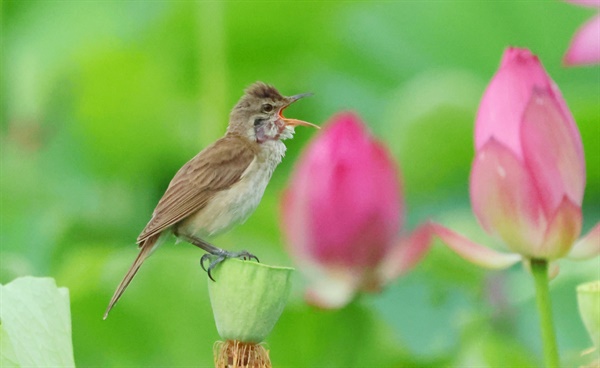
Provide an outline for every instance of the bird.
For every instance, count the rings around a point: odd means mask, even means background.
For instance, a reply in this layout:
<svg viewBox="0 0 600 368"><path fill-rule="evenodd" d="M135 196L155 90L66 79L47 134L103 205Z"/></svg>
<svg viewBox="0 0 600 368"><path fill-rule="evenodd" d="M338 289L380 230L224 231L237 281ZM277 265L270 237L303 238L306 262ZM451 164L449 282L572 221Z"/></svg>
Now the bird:
<svg viewBox="0 0 600 368"><path fill-rule="evenodd" d="M232 252L216 247L204 239L220 234L245 221L257 207L275 169L282 160L286 150L283 140L292 138L297 126L319 127L309 122L283 117L283 110L296 101L313 94L306 93L285 97L273 86L262 82L255 82L247 88L230 113L228 126L224 136L205 148L178 170L153 212L150 220L137 238L139 252L134 262L118 286L106 310L103 319L107 317L145 260L172 234L179 240L193 244L206 252L199 263L213 281L211 270L218 264L228 258L259 259L248 251ZM204 265L206 259L211 261L207 269Z"/></svg>

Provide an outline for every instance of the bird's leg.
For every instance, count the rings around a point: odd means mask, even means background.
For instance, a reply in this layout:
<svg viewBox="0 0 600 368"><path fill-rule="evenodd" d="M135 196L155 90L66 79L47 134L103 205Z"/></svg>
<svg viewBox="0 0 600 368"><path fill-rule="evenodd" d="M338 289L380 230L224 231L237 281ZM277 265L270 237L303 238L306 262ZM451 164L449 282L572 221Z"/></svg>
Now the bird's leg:
<svg viewBox="0 0 600 368"><path fill-rule="evenodd" d="M183 234L175 230L174 235L179 238L204 250L209 253L215 255L219 255L228 252L211 244L198 237Z"/></svg>
<svg viewBox="0 0 600 368"><path fill-rule="evenodd" d="M246 251L234 252L230 252L215 246L198 237L189 235L182 234L176 231L173 232L175 236L208 252L201 257L200 262L202 269L206 271L211 280L215 281L210 272L221 262L228 258L239 258L245 260L255 259L259 263L259 259L254 255ZM204 266L206 259L210 261L208 268Z"/></svg>

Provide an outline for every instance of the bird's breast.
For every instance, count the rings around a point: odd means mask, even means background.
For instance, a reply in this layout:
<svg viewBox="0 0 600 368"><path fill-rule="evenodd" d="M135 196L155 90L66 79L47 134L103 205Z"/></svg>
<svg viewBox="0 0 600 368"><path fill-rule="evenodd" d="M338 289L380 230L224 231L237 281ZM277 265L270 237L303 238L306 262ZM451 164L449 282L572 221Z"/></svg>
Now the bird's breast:
<svg viewBox="0 0 600 368"><path fill-rule="evenodd" d="M179 232L200 237L204 237L216 235L229 229L233 226L246 220L254 211L258 205L275 168L280 163L285 151L285 147L282 142L272 142L281 144L273 147L264 147L250 164L243 174L240 180L228 189L221 191L214 196L205 207L183 221L178 227Z"/></svg>

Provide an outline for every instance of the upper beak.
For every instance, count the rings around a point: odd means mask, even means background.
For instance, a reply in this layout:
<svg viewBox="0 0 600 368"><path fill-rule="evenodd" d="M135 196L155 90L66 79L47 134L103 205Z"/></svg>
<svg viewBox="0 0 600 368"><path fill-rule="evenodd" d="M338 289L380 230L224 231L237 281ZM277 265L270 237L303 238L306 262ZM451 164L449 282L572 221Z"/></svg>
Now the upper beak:
<svg viewBox="0 0 600 368"><path fill-rule="evenodd" d="M287 97L288 103L284 108L282 108L279 114L281 119L283 120L286 126L290 126L292 127L300 125L301 126L308 126L313 127L320 130L320 127L314 124L304 121L296 119L287 118L283 117L282 113L285 108L294 102L304 97L312 96L312 93L303 93L299 94L293 96Z"/></svg>
<svg viewBox="0 0 600 368"><path fill-rule="evenodd" d="M286 99L290 102L288 102L288 105L304 97L309 97L313 95L313 93L307 92L309 93L296 94L298 95L291 96Z"/></svg>

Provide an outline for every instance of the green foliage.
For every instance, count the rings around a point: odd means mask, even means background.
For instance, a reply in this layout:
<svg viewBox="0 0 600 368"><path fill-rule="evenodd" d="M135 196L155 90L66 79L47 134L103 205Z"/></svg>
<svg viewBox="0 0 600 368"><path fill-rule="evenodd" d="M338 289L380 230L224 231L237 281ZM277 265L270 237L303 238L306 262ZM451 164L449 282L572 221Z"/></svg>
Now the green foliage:
<svg viewBox="0 0 600 368"><path fill-rule="evenodd" d="M357 111L389 148L401 167L407 202L408 229L427 218L438 220L490 246L493 241L482 233L470 212L467 180L473 153L472 128L479 99L507 45L527 47L537 54L562 91L579 126L585 149L588 180L584 204L585 232L597 221L600 205L600 113L598 106L599 67L563 69L560 59L575 29L594 13L559 1L417 2L209 2L3 1L0 130L1 283L23 275L51 276L70 290L75 361L80 366L211 366L213 344L217 339L204 275L198 264L201 252L188 244L166 244L147 261L106 322L101 317L114 289L136 255L135 239L177 169L225 130L228 111L247 85L259 79L274 84L286 95L312 91L315 95L286 110L286 115L323 125L333 113L346 109ZM482 272L438 244L413 273L392 283L382 294L364 296L340 311L323 311L307 307L302 300L302 280L296 278L290 304L267 340L274 366L331 367L540 366L541 351L530 276L520 266L503 273ZM276 171L258 210L245 224L214 240L221 247L237 250L247 249L269 264L292 265L278 227L279 200L295 161L314 132L299 128L282 164ZM574 291L577 284L597 277L597 260L578 264L561 262L561 274L551 285L559 347L566 364L578 365L579 352L590 344L578 315Z"/></svg>
<svg viewBox="0 0 600 368"><path fill-rule="evenodd" d="M3 367L47 367L51 366L74 367L69 300L69 292L65 287L57 288L53 279L45 278L21 277L6 285L0 285L1 304L0 309L0 362Z"/></svg>

